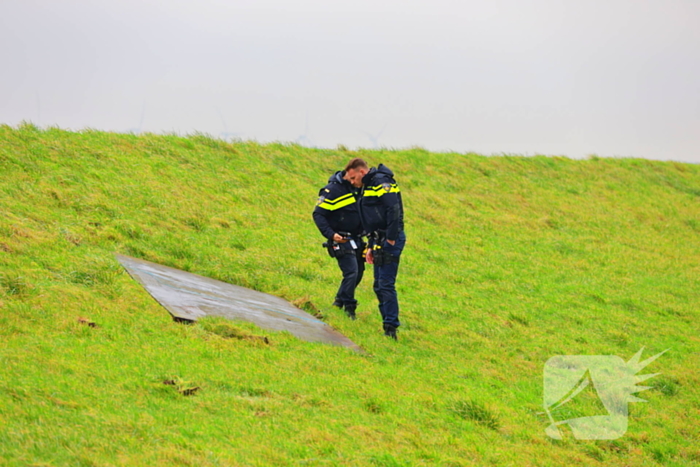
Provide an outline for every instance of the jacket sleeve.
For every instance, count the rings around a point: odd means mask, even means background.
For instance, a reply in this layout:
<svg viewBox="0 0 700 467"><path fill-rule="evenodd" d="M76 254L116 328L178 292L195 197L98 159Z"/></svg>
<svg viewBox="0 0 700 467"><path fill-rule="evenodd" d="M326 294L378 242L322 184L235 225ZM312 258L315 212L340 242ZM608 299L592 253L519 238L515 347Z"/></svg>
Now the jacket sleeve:
<svg viewBox="0 0 700 467"><path fill-rule="evenodd" d="M400 211L401 213L400 201L397 192L393 192L396 184L392 184L392 192L385 193L381 198L382 203L384 207L386 215L386 238L394 241L398 238L400 223Z"/></svg>
<svg viewBox="0 0 700 467"><path fill-rule="evenodd" d="M327 186L320 190L318 201L312 215L315 223L322 235L331 241L335 233L330 223L330 218L332 214L331 210L327 209L326 204L327 195L330 194L330 188Z"/></svg>
<svg viewBox="0 0 700 467"><path fill-rule="evenodd" d="M317 206L313 212L313 218L316 225L319 230L323 236L331 241L335 233L331 227L328 218L330 211L327 210L321 207Z"/></svg>

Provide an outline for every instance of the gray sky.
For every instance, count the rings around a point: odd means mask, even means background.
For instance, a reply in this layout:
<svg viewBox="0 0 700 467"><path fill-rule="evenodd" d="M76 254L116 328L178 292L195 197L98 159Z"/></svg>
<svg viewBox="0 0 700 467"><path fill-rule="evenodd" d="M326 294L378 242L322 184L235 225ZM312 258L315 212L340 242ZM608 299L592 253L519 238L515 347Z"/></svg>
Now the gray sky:
<svg viewBox="0 0 700 467"><path fill-rule="evenodd" d="M627 156L700 162L700 0L431 0L356 0L349 2L289 0L0 0L0 123L15 125L24 120L71 129L95 128L114 131L195 132L262 141L293 141L324 147L422 146L426 149L523 154Z"/></svg>

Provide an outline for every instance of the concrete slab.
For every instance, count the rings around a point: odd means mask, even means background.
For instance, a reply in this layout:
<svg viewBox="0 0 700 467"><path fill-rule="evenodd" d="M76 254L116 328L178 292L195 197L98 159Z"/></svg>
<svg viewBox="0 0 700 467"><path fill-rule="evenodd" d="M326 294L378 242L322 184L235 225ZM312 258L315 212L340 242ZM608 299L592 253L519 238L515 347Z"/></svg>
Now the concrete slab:
<svg viewBox="0 0 700 467"><path fill-rule="evenodd" d="M242 320L254 323L264 329L276 331L287 331L301 339L312 342L319 342L348 347L361 353L360 347L322 321L295 307L285 300L271 295L132 257L117 254L116 258L133 278L138 282L177 320L195 321L205 316L219 316L234 320Z"/></svg>

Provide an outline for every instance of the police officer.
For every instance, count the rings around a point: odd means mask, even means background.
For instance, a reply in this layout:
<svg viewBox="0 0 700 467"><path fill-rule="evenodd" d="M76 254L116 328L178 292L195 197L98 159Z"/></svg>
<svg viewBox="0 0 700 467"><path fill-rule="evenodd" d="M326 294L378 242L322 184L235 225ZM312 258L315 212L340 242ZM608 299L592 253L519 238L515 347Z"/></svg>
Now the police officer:
<svg viewBox="0 0 700 467"><path fill-rule="evenodd" d="M347 165L345 169L347 179L357 188L361 188L359 202L360 214L364 230L370 235L370 247L367 253L367 262L374 265L374 290L379 302L379 308L383 321L384 335L397 340L397 329L400 325L399 318L399 308L395 284L401 254L405 245L406 237L404 230L404 214L400 190L390 169L381 164L376 168L369 168L364 159L354 158Z"/></svg>
<svg viewBox="0 0 700 467"><path fill-rule="evenodd" d="M358 192L351 183L344 179L345 172L339 171L329 178L328 184L319 191L319 198L313 213L313 218L320 232L328 241L324 244L328 249L330 255L336 258L343 275L341 283L336 295L333 305L344 309L345 313L352 319L356 318L357 302L355 298L355 289L361 281L365 269L363 252L365 245L361 238L362 226L356 200Z"/></svg>

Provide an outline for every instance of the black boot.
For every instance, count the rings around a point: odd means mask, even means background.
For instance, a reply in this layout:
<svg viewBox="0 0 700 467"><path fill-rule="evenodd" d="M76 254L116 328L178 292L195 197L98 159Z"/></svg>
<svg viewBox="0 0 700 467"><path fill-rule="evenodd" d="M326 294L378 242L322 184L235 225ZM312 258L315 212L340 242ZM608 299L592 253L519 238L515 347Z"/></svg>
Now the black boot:
<svg viewBox="0 0 700 467"><path fill-rule="evenodd" d="M349 318L350 317L353 321L354 320L356 319L356 315L355 311L357 307L357 304L346 304L345 307L345 312Z"/></svg>
<svg viewBox="0 0 700 467"><path fill-rule="evenodd" d="M332 306L334 306L342 309L343 307L343 303L337 298L336 298L333 303Z"/></svg>
<svg viewBox="0 0 700 467"><path fill-rule="evenodd" d="M388 337L390 337L395 340L399 340L397 338L397 328L393 326L385 324L384 327L384 335Z"/></svg>

